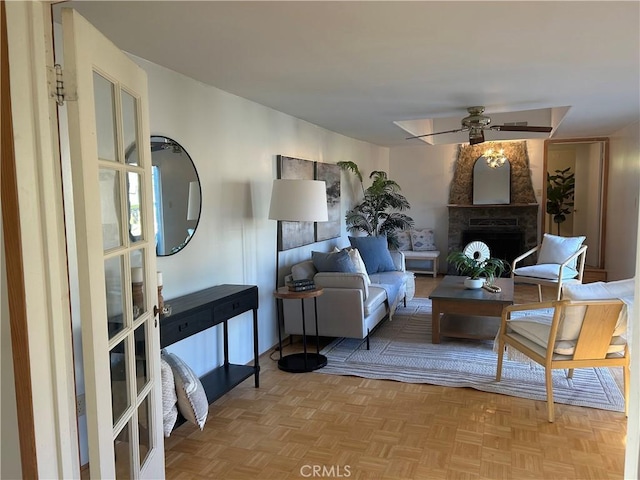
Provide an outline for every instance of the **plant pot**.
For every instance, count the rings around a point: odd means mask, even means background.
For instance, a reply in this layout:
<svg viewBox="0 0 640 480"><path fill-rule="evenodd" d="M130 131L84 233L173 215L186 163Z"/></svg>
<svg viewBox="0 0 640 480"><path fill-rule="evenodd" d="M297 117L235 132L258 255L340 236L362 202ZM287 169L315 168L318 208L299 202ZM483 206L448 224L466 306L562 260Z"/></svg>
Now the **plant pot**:
<svg viewBox="0 0 640 480"><path fill-rule="evenodd" d="M474 279L468 277L464 279L464 284L465 288L470 289L478 289L482 287L486 279L482 278Z"/></svg>

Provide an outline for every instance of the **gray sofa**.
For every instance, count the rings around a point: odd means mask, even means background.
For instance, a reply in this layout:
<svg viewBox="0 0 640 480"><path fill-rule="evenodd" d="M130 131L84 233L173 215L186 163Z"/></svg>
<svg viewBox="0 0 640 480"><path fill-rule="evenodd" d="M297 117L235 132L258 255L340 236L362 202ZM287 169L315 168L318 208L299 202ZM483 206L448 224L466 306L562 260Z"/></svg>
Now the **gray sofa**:
<svg viewBox="0 0 640 480"><path fill-rule="evenodd" d="M368 275L372 284L367 283L366 275L361 273L317 272L311 259L292 266L292 274L288 276L287 280L306 278L313 278L316 284L324 289L324 293L317 298L318 328L320 336L366 339L369 348L368 335L386 317L391 318L399 302L407 300L407 283L409 283L409 293L413 294L413 273L405 271L403 252L393 251L391 255L397 271L387 271ZM302 304L304 302L306 334L316 335L314 307L313 298L304 300L283 300L284 332L290 335L302 335Z"/></svg>

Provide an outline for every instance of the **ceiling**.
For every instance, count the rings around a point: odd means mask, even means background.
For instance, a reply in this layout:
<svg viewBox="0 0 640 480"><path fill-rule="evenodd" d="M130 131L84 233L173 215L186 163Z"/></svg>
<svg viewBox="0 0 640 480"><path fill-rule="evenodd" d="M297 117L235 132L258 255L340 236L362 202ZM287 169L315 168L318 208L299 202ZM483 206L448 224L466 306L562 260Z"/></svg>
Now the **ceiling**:
<svg viewBox="0 0 640 480"><path fill-rule="evenodd" d="M73 6L121 49L195 79L349 137L383 146L424 145L420 140L404 140L409 134L394 122L419 121L413 125L453 124L455 129L469 106L484 105L494 124L525 121L534 126L526 111L570 107L551 135L555 138L606 136L640 119L640 2L599 1L574 2L462 1L273 2L165 1L73 1L54 6L55 17L62 6ZM446 135L448 144L468 141L468 133ZM508 138L502 132L490 132L486 140Z"/></svg>

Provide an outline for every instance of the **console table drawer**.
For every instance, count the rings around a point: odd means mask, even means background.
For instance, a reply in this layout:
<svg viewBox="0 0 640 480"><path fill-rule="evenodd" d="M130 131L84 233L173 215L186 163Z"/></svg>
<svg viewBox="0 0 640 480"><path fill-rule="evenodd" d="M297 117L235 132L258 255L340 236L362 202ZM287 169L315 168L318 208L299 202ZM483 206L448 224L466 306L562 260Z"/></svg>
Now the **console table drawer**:
<svg viewBox="0 0 640 480"><path fill-rule="evenodd" d="M257 307L257 300L255 294L248 294L246 295L238 296L228 301L215 305L213 309L213 316L216 323L229 319Z"/></svg>
<svg viewBox="0 0 640 480"><path fill-rule="evenodd" d="M202 310L191 312L187 315L184 314L177 318L168 317L166 322L162 324L160 331L160 342L162 347L166 346L181 340L210 327L214 325L210 308Z"/></svg>

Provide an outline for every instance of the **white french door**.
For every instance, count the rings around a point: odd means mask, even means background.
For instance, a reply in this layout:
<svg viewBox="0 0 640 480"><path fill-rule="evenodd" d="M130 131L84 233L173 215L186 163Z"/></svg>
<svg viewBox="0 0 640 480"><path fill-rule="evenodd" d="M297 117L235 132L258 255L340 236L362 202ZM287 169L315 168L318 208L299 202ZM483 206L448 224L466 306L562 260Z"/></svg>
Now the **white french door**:
<svg viewBox="0 0 640 480"><path fill-rule="evenodd" d="M80 303L86 396L90 473L92 478L164 478L164 455L159 355L159 330L155 310L157 302L155 243L154 237L147 83L146 73L74 10L63 8L62 19L66 74L73 73L76 79L69 79L77 88L77 101L68 102L69 132L80 285Z"/></svg>

